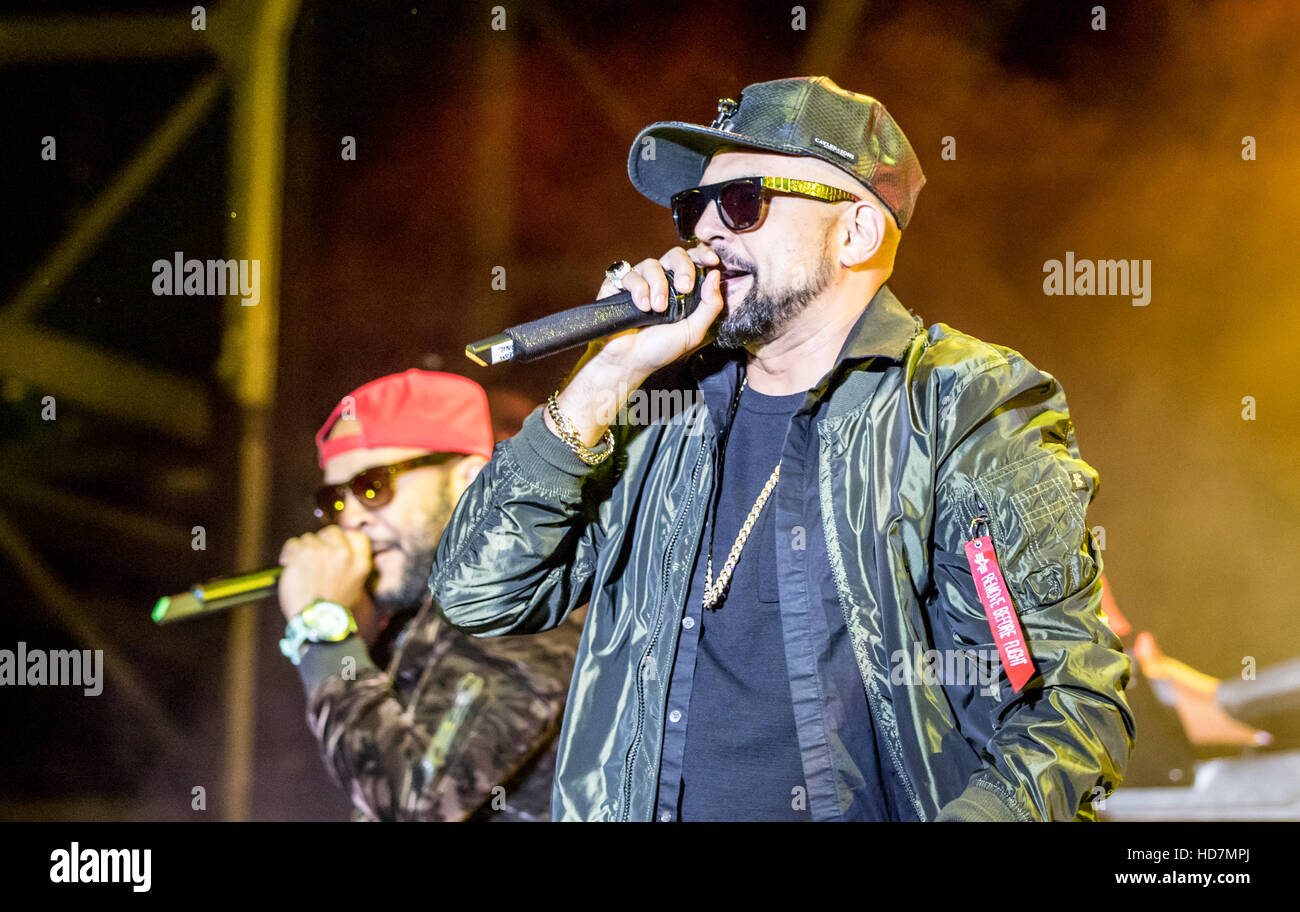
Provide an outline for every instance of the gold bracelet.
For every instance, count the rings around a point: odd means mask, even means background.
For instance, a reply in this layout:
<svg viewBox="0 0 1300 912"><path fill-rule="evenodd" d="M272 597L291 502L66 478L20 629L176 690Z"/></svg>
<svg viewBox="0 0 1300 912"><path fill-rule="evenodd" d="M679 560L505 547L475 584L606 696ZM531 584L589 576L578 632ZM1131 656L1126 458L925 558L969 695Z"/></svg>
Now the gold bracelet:
<svg viewBox="0 0 1300 912"><path fill-rule="evenodd" d="M557 390L548 397L547 408L562 441L587 465L594 466L601 464L612 455L614 448L614 439L609 427L605 429L602 440L606 448L604 452L597 453L595 449L584 445L576 428L572 423L559 409L557 399L559 391Z"/></svg>

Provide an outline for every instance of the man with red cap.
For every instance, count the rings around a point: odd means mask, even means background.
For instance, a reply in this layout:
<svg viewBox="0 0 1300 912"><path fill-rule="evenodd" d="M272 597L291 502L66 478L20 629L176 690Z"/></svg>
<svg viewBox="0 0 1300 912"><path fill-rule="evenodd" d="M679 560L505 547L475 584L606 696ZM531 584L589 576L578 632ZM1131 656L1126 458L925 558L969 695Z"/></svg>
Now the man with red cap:
<svg viewBox="0 0 1300 912"><path fill-rule="evenodd" d="M357 817L372 820L548 820L555 746L581 626L576 620L538 637L474 639L445 624L427 589L437 544L460 495L491 456L493 437L486 393L470 379L447 373L412 370L374 380L342 398L315 437L325 484L318 492L316 513L324 528L289 540L282 549L279 602L289 623L280 648L298 666L308 697L308 720L332 777L349 793Z"/></svg>

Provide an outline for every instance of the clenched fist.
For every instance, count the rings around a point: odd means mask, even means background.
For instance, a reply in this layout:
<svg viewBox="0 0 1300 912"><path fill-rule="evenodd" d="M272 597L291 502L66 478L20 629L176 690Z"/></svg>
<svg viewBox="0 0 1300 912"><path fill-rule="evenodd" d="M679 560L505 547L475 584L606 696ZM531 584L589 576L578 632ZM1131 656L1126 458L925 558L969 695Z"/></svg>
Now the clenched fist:
<svg viewBox="0 0 1300 912"><path fill-rule="evenodd" d="M363 596L365 582L372 568L370 540L363 534L355 531L346 531L335 524L316 532L289 539L282 548L279 562L284 567L278 583L278 594L281 611L289 620L317 599L327 600L352 609Z"/></svg>
<svg viewBox="0 0 1300 912"><path fill-rule="evenodd" d="M676 290L684 294L694 287L697 268L719 267L708 270L700 289L700 303L692 315L680 321L630 330L591 343L558 398L559 409L574 424L584 445L594 446L623 402L651 374L703 344L711 326L725 306L721 282L725 266L716 252L702 242L688 251L680 247L673 248L660 259L644 259L622 278L623 288L632 294L634 304L642 311L665 311L669 288L666 270L673 271ZM598 294L601 299L618 292L612 281L606 278ZM548 412L542 418L552 432L558 432Z"/></svg>

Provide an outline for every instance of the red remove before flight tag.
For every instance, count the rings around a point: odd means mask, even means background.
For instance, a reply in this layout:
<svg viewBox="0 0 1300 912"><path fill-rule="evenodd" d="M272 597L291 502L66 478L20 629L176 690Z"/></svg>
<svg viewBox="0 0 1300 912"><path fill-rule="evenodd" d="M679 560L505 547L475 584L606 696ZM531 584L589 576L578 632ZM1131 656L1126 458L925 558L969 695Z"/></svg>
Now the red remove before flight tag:
<svg viewBox="0 0 1300 912"><path fill-rule="evenodd" d="M998 564L990 536L985 535L966 542L964 547L978 594L996 643L1004 667L1015 692L1019 692L1034 673L1034 668L1017 614Z"/></svg>

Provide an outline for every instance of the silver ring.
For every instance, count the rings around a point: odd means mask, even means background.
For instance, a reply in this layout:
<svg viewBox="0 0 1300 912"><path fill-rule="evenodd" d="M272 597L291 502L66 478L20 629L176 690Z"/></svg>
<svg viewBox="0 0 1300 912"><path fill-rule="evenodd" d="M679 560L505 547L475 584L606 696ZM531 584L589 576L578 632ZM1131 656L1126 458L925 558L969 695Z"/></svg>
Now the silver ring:
<svg viewBox="0 0 1300 912"><path fill-rule="evenodd" d="M622 278L633 269L631 265L627 260L620 260L611 264L605 271L605 276L618 290L623 290Z"/></svg>

